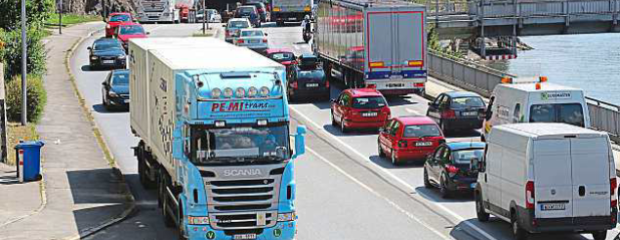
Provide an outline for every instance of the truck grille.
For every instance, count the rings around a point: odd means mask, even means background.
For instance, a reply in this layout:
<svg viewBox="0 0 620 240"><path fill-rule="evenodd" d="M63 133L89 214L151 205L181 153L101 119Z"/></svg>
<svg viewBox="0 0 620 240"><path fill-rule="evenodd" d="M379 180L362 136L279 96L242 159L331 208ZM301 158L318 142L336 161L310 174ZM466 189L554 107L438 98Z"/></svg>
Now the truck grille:
<svg viewBox="0 0 620 240"><path fill-rule="evenodd" d="M275 186L275 179L256 179L254 180L240 180L218 181L212 181L206 184L208 192L209 192L210 204L215 210L222 211L249 210L263 210L271 208L274 200Z"/></svg>
<svg viewBox="0 0 620 240"><path fill-rule="evenodd" d="M165 7L165 3L163 2L143 2L142 4L145 12L161 12L163 11Z"/></svg>

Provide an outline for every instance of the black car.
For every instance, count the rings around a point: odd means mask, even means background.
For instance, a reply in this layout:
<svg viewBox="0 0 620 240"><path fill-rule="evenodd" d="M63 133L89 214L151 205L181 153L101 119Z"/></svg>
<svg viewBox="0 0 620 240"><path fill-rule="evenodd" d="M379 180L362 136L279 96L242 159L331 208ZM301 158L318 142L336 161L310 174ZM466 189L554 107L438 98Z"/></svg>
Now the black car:
<svg viewBox="0 0 620 240"><path fill-rule="evenodd" d="M440 145L433 154L428 157L424 165L424 186L427 188L435 187L439 188L442 198L447 198L452 196L452 194L458 191L473 192L477 181L478 173L478 165L482 160L486 144L481 142L453 142Z"/></svg>
<svg viewBox="0 0 620 240"><path fill-rule="evenodd" d="M316 56L309 54L302 54L299 58L296 64L290 74L289 79L288 90L287 92L290 100L296 100L301 98L305 98L326 100L330 100L330 86L323 69L319 66L318 59Z"/></svg>
<svg viewBox="0 0 620 240"><path fill-rule="evenodd" d="M482 98L478 94L470 92L460 92L454 91L440 94L434 101L429 103L427 114L427 116L435 120L440 126L445 133L454 130L470 130L482 128L483 121L480 114L485 111L485 104Z"/></svg>
<svg viewBox="0 0 620 240"><path fill-rule="evenodd" d="M110 110L114 107L121 108L125 108L129 107L129 103L130 99L129 94L129 70L124 69L122 70L115 70L111 71L105 80L102 84L102 103L104 107L108 110Z"/></svg>
<svg viewBox="0 0 620 240"><path fill-rule="evenodd" d="M260 21L263 22L268 22L269 20L269 13L264 3L252 1L253 2L248 1L245 5L250 5L255 6L257 10L260 17Z"/></svg>
<svg viewBox="0 0 620 240"><path fill-rule="evenodd" d="M126 68L126 54L123 48L122 44L118 39L106 38L100 38L95 41L91 47L88 47L89 52L89 57L90 67L94 69L97 68L107 67L108 68Z"/></svg>
<svg viewBox="0 0 620 240"><path fill-rule="evenodd" d="M235 14L234 18L247 18L253 26L254 27L260 27L261 25L261 19L259 15L258 11L256 7L252 5L245 5L237 8Z"/></svg>

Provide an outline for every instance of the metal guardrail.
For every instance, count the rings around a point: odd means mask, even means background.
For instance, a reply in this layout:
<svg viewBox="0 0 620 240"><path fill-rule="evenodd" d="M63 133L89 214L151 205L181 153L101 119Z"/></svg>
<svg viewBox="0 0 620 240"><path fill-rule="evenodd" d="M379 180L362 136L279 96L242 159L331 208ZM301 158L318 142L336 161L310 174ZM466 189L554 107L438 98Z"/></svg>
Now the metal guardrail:
<svg viewBox="0 0 620 240"><path fill-rule="evenodd" d="M478 15L483 12L485 17L490 17L494 18L501 17L518 17L523 18L541 16L560 16L575 15L598 14L617 14L620 9L620 0L545 0L541 1L537 0L484 0L484 9L481 9L481 0L469 1L468 12L472 15Z"/></svg>
<svg viewBox="0 0 620 240"><path fill-rule="evenodd" d="M428 70L430 75L443 81L467 90L475 92L489 98L496 85L501 83L501 79L506 76L513 77L517 77L479 64L468 60L460 59L435 51L429 51L428 58ZM586 97L590 116L591 128L601 131L607 132L615 143L620 143L620 106L600 100L594 98Z"/></svg>

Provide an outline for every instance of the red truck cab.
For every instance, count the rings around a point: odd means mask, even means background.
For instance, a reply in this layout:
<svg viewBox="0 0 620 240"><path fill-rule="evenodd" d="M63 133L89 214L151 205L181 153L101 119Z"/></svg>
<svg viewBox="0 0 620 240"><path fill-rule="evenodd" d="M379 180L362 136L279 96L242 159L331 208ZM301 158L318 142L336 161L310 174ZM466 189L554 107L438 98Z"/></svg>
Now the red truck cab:
<svg viewBox="0 0 620 240"><path fill-rule="evenodd" d="M439 145L445 143L445 138L443 133L437 124L430 118L423 116L410 116L406 117L396 117L389 120L386 123L380 130L378 138L378 153L380 157L387 157L391 160L392 164L396 165L409 160L417 160L424 161L428 155L432 154Z"/></svg>
<svg viewBox="0 0 620 240"><path fill-rule="evenodd" d="M384 126L386 120L390 118L391 112L386 100L380 92L373 88L362 88L358 89L348 89L343 91L336 99L332 99L331 107L332 125L339 127L343 133L348 131L349 128L366 129L376 129Z"/></svg>
<svg viewBox="0 0 620 240"><path fill-rule="evenodd" d="M106 37L112 37L114 34L117 26L127 23L133 23L133 18L131 14L132 13L122 12L114 12L116 13L111 13L107 21L107 23L105 31Z"/></svg>

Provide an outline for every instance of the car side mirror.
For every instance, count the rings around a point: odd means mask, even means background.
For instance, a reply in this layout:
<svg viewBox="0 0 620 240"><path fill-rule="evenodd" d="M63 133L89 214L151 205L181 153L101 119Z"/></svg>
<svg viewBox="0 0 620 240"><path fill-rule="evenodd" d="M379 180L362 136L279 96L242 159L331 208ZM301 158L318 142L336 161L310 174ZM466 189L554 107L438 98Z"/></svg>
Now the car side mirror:
<svg viewBox="0 0 620 240"><path fill-rule="evenodd" d="M107 86L107 82L102 82L103 87L104 86Z"/></svg>
<svg viewBox="0 0 620 240"><path fill-rule="evenodd" d="M268 33L264 33L264 36L268 36Z"/></svg>
<svg viewBox="0 0 620 240"><path fill-rule="evenodd" d="M146 35L150 35L150 32L146 32Z"/></svg>
<svg viewBox="0 0 620 240"><path fill-rule="evenodd" d="M433 106L433 102L428 102L428 106Z"/></svg>
<svg viewBox="0 0 620 240"><path fill-rule="evenodd" d="M87 47L87 50L92 50L92 47Z"/></svg>
<svg viewBox="0 0 620 240"><path fill-rule="evenodd" d="M306 127L302 125L298 125L300 126L297 126L297 132L295 136L295 154L291 157L294 159L304 154L305 152L305 135L307 131Z"/></svg>

